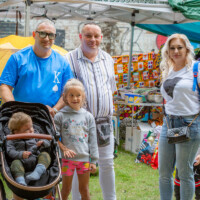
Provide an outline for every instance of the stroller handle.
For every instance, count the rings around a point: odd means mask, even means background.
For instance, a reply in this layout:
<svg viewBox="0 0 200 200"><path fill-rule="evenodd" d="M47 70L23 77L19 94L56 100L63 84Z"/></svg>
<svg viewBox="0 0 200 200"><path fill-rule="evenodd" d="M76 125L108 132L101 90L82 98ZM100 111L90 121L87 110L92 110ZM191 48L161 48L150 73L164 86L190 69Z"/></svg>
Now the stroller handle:
<svg viewBox="0 0 200 200"><path fill-rule="evenodd" d="M8 135L6 136L6 140L10 140L23 139L31 139L33 138L40 139L53 140L53 137L51 135L43 134L27 133L23 133L21 134L16 134Z"/></svg>

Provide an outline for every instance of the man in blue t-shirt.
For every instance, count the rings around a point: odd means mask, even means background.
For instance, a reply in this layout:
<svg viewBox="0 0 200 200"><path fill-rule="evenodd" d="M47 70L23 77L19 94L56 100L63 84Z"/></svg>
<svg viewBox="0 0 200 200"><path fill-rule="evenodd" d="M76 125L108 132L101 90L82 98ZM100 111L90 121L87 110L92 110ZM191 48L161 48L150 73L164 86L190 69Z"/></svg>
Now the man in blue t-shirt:
<svg viewBox="0 0 200 200"><path fill-rule="evenodd" d="M63 56L56 52L51 48L55 40L56 34L56 30L54 25L50 20L45 20L37 25L36 29L33 32L33 36L35 40L35 44L33 46L24 48L11 56L6 65L4 69L0 78L0 92L3 102L13 101L15 100L24 102L41 103L47 106L52 116L65 105L62 99L62 94L64 86L67 81L73 77L70 66ZM21 198L14 195L14 200L21 200Z"/></svg>
<svg viewBox="0 0 200 200"><path fill-rule="evenodd" d="M56 34L56 30L54 24L50 21L45 20L37 25L36 29L33 32L33 36L35 40L35 44L33 46L24 48L11 56L6 65L4 69L0 78L0 92L3 102L14 101L14 100L26 102L41 103L47 106L51 114L54 116L57 111L61 109L65 105L61 97L62 95L63 88L68 79L73 77L70 67L68 63L63 57L63 56L56 52L51 48L55 40Z"/></svg>

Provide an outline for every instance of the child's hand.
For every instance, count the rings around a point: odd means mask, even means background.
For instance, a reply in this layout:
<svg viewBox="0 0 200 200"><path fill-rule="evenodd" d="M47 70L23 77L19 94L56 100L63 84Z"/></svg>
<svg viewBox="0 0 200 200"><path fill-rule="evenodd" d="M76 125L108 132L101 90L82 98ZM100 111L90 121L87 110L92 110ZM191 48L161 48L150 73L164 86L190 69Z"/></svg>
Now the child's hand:
<svg viewBox="0 0 200 200"><path fill-rule="evenodd" d="M71 158L72 158L77 154L75 152L65 147L65 150L64 148L63 152L65 159L66 157Z"/></svg>
<svg viewBox="0 0 200 200"><path fill-rule="evenodd" d="M65 158L68 157L68 158L72 158L77 154L75 152L69 149L64 145L63 146L62 142L58 141L59 146L60 148L63 152Z"/></svg>
<svg viewBox="0 0 200 200"><path fill-rule="evenodd" d="M27 159L31 154L32 153L28 151L24 151L23 154L23 159Z"/></svg>
<svg viewBox="0 0 200 200"><path fill-rule="evenodd" d="M196 166L200 164L200 154L196 156L194 166Z"/></svg>
<svg viewBox="0 0 200 200"><path fill-rule="evenodd" d="M39 141L38 141L36 145L38 146L36 147L40 147L43 143L45 141L41 140Z"/></svg>
<svg viewBox="0 0 200 200"><path fill-rule="evenodd" d="M95 173L96 171L96 164L90 163L89 169L91 173Z"/></svg>

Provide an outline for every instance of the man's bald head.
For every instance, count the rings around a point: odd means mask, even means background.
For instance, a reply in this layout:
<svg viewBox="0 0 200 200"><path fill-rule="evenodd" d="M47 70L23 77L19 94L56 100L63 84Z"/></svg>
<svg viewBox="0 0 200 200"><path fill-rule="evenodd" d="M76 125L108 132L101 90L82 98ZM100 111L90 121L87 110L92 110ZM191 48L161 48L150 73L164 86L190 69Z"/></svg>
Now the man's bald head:
<svg viewBox="0 0 200 200"><path fill-rule="evenodd" d="M98 24L94 23L88 23L84 24L81 30L81 34L82 34L86 31L84 30L88 28L86 27L92 26L96 26L100 31L101 33L101 28Z"/></svg>
<svg viewBox="0 0 200 200"><path fill-rule="evenodd" d="M84 53L86 52L91 53L97 53L102 40L102 36L101 29L97 24L93 23L89 23L84 25L79 36L81 43L81 47Z"/></svg>
<svg viewBox="0 0 200 200"><path fill-rule="evenodd" d="M56 34L56 29L54 23L52 21L45 19L47 20L44 20L37 24L36 29L35 27L35 31L39 31L38 30L41 25L47 25L52 26L55 31Z"/></svg>

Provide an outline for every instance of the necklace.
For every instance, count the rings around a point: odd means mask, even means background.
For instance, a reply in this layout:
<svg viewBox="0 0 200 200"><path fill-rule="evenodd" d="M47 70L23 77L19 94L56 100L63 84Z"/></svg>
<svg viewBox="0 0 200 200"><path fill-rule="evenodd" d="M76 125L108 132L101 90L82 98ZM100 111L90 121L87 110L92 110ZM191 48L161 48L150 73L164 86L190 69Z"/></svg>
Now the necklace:
<svg viewBox="0 0 200 200"><path fill-rule="evenodd" d="M178 71L184 68L185 66L185 64L181 66L174 66L173 69L174 71Z"/></svg>

